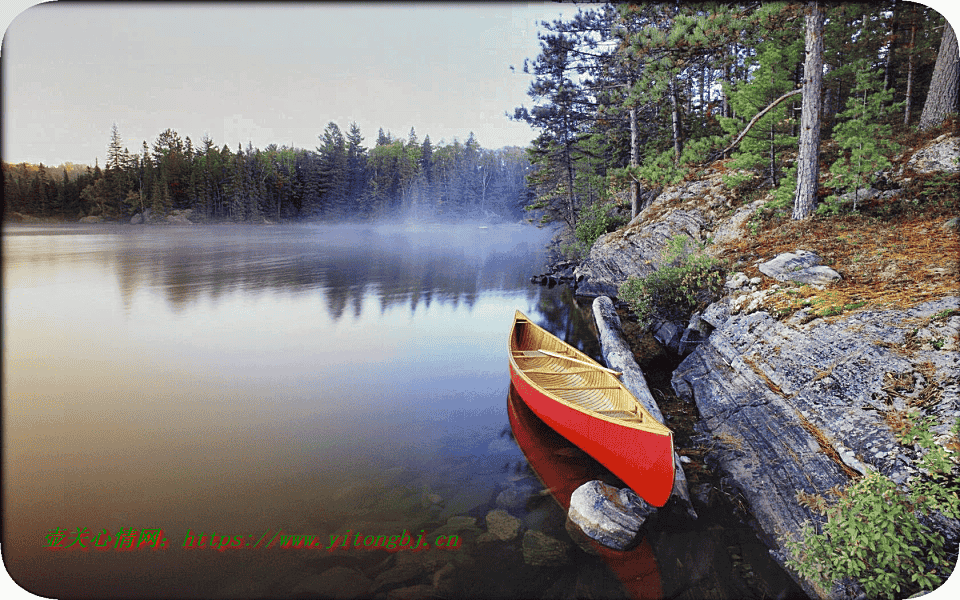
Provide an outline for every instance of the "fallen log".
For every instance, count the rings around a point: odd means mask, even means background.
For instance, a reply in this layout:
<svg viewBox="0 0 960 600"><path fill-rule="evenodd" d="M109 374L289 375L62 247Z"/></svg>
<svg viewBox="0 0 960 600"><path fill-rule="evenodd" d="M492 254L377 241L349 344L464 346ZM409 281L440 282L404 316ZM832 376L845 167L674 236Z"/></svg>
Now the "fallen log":
<svg viewBox="0 0 960 600"><path fill-rule="evenodd" d="M633 354L625 340L620 320L610 298L606 296L599 296L593 301L592 310L598 329L602 353L608 367L622 372L621 381L652 416L660 422L664 424L664 417L650 391L645 376L634 358ZM674 487L671 495L677 497L686 508L688 514L694 518L698 518L691 501L687 482L679 456L674 453L675 472Z"/></svg>

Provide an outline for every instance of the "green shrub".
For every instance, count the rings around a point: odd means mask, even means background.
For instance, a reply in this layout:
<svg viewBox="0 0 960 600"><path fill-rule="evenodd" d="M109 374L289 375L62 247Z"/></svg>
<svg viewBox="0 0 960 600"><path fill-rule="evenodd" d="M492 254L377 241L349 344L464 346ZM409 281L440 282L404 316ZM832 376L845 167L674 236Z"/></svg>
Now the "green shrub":
<svg viewBox="0 0 960 600"><path fill-rule="evenodd" d="M930 428L935 421L931 418L919 420L911 416L907 430L899 436L904 444L918 444L927 451L918 465L923 475L913 481L909 491L901 490L893 481L874 470L838 494L839 500L829 507L821 497L798 494L801 501L825 514L827 518L819 533L809 522L802 530L803 541L786 543L793 556L787 564L812 581L826 587L839 578L850 577L859 580L869 598L901 597L917 591L935 589L951 571L942 536L922 522L919 515L938 511L952 518L960 518L959 484L953 468L950 452L935 443ZM960 433L960 424L950 431L955 437Z"/></svg>
<svg viewBox="0 0 960 600"><path fill-rule="evenodd" d="M663 251L659 268L644 278L630 277L619 289L619 297L626 302L641 322L648 324L653 316L671 320L686 318L699 307L707 304L718 296L723 284L723 273L719 262L703 253L704 246L695 242L685 235L679 235L669 240Z"/></svg>
<svg viewBox="0 0 960 600"><path fill-rule="evenodd" d="M587 254L592 246L600 236L626 224L627 220L622 217L610 216L610 205L598 200L582 210L579 216L575 231L575 236L578 241L579 250L581 254Z"/></svg>

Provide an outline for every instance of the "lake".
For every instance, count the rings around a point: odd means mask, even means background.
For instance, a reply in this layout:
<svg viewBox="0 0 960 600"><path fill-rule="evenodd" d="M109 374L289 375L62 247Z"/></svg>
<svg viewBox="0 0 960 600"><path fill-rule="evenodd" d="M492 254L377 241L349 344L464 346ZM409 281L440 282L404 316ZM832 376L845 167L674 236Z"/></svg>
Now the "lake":
<svg viewBox="0 0 960 600"><path fill-rule="evenodd" d="M146 227L113 225L4 226L3 235L4 560L15 581L33 593L51 597L276 597L372 595L429 585L451 597L566 597L589 589L595 597L655 597L695 589L689 582L724 580L731 593L756 592L757 583L732 582L728 563L701 554L705 545L754 549L756 570L768 569L757 541L690 525L661 524L650 540L644 583L625 584L616 568L574 546L564 530L564 513L531 468L510 427L506 338L516 308L594 357L599 354L588 311L578 306L567 289L532 285L528 278L544 270L550 232L523 225L350 225ZM521 531L537 531L564 544L564 556L531 564L525 541L484 538L487 514L498 507L521 521ZM405 534L449 546L415 553L362 546L367 539ZM762 588L790 589L775 572Z"/></svg>

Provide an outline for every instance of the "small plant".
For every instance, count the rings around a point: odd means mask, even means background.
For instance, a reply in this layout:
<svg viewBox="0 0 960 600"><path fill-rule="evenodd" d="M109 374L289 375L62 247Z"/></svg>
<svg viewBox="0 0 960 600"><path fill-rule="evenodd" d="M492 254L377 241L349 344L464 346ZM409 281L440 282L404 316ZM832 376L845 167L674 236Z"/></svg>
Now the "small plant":
<svg viewBox="0 0 960 600"><path fill-rule="evenodd" d="M718 296L723 284L723 273L719 262L703 253L704 246L695 242L685 235L680 235L669 240L662 253L659 268L644 278L630 277L619 289L619 297L629 304L631 309L641 322L648 324L654 315L669 320L686 318L700 306L708 303Z"/></svg>
<svg viewBox="0 0 960 600"><path fill-rule="evenodd" d="M918 464L923 475L913 480L910 490L903 491L890 479L873 470L838 494L839 500L829 507L821 497L808 494L797 497L802 504L827 516L819 531L809 522L802 529L803 542L787 541L792 556L787 564L812 581L826 587L836 579L850 577L859 580L869 598L901 597L914 591L935 589L951 569L942 536L920 521L919 515L939 511L951 518L960 518L960 484L954 472L953 452L935 442L931 428L937 421L932 417L921 418L915 414L898 413L896 432L901 444L918 444L926 452ZM954 437L960 436L960 419L950 431Z"/></svg>
<svg viewBox="0 0 960 600"><path fill-rule="evenodd" d="M599 237L625 224L627 219L610 215L610 205L598 200L581 211L576 227L575 236L578 241L579 249L581 254L588 254L590 249Z"/></svg>

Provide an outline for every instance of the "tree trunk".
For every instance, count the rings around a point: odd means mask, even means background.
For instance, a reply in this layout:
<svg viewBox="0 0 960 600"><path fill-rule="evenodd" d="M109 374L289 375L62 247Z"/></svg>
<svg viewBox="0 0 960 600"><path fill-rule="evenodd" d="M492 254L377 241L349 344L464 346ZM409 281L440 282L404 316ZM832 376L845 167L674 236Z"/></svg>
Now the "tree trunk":
<svg viewBox="0 0 960 600"><path fill-rule="evenodd" d="M637 114L637 107L635 103L630 109L630 126L631 134L630 163L631 169L634 170L639 166L639 134ZM631 220L636 217L639 211L639 198L640 194L639 183L636 179L636 176L632 174L630 187L631 209Z"/></svg>
<svg viewBox="0 0 960 600"><path fill-rule="evenodd" d="M898 0L894 0L891 12L890 39L886 57L884 73L884 82L883 87L884 91L888 90L891 83L891 77L894 49L896 45L898 24Z"/></svg>
<svg viewBox="0 0 960 600"><path fill-rule="evenodd" d="M911 26L911 39L908 52L908 68L905 98L904 126L909 125L911 111L912 109L912 102L914 71L914 52L915 36L917 28L916 24Z"/></svg>
<svg viewBox="0 0 960 600"><path fill-rule="evenodd" d="M929 90L919 122L919 128L923 130L935 127L942 123L948 114L958 112L958 89L960 89L960 55L958 55L958 44L955 32L949 23L945 23L945 27L941 44L937 57Z"/></svg>
<svg viewBox="0 0 960 600"><path fill-rule="evenodd" d="M823 68L823 38L824 16L818 1L808 2L805 19L806 33L805 48L804 79L797 175L797 185L792 219L799 220L809 218L813 212L817 197L819 169L818 159L820 142L820 116Z"/></svg>
<svg viewBox="0 0 960 600"><path fill-rule="evenodd" d="M674 153L674 162L675 166L679 166L680 158L682 150L680 134L680 121L679 106L676 89L675 80L671 79L669 86L669 91L672 108L672 122Z"/></svg>

